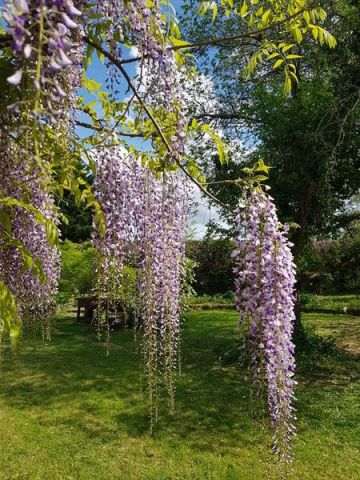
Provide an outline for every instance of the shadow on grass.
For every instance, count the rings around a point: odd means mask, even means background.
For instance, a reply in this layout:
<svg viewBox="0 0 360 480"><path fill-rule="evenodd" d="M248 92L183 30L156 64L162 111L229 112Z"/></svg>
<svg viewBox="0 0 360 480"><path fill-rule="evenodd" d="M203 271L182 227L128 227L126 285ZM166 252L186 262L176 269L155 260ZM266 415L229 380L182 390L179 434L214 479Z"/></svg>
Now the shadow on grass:
<svg viewBox="0 0 360 480"><path fill-rule="evenodd" d="M60 428L78 428L87 436L105 442L112 441L120 432L136 438L147 435L149 426L145 395L141 392L139 362L131 331L115 332L112 339L114 346L109 357L97 342L95 333L87 327L66 318L58 321L51 344L44 346L38 343L34 348L34 339L29 335L25 337L22 352L16 360L8 358L4 360L0 396L7 402L19 409L27 409L42 424ZM223 450L244 446L254 448L271 443L271 433L266 415L262 416L255 425L249 413L249 384L245 380L246 370L239 368L236 357L239 341L237 330L237 314L233 312L190 312L184 326L183 336L182 375L177 379L176 414L172 417L166 414L166 403L160 404L160 418L154 436L175 444L185 440L193 449L215 451L221 446ZM340 391L360 377L359 363L355 359L340 352L334 344L322 340L313 333L309 333L307 345L298 353L300 389L309 388L300 394L301 420L311 422L318 413L319 405L312 406L312 396L323 395L326 390ZM227 352L235 352L234 361L230 361Z"/></svg>
<svg viewBox="0 0 360 480"><path fill-rule="evenodd" d="M305 340L297 349L297 372L303 377L304 381L311 382L315 382L321 379L327 381L325 382L330 388L333 384L347 386L349 379L355 381L360 380L360 357L356 355L351 354L337 346L337 339L332 337L323 337L317 334L314 329L307 327Z"/></svg>

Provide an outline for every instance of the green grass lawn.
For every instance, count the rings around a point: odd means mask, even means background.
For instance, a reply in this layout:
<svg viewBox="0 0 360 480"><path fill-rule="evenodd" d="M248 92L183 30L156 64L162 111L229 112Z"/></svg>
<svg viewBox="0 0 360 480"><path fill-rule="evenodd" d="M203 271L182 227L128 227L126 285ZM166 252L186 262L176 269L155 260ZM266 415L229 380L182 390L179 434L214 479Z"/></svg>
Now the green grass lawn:
<svg viewBox="0 0 360 480"><path fill-rule="evenodd" d="M148 436L148 418L139 380L138 359L131 332L117 332L112 339L111 355L107 357L90 329L67 318L58 319L51 344L44 346L29 336L25 337L21 353L16 360L7 355L2 364L0 398L0 479L98 480L250 480L279 479L270 453L271 435L266 416L258 416L257 421L250 417L249 391L244 372L230 360L238 342L237 313L230 311L202 311L188 314L183 336L182 374L178 381L176 416L161 415L154 438ZM298 436L295 442L294 480L358 480L360 476L359 432L360 366L358 357L343 353L334 346L311 335L308 347L300 354L297 395L298 421ZM336 323L335 317L330 315L308 315L305 322L313 326L317 324L322 330L330 319ZM342 316L341 321L353 325L353 317Z"/></svg>
<svg viewBox="0 0 360 480"><path fill-rule="evenodd" d="M308 303L304 307L311 308L339 309L345 309L343 308L352 309L360 309L360 295L352 294L354 295L307 295L308 299Z"/></svg>
<svg viewBox="0 0 360 480"><path fill-rule="evenodd" d="M360 356L360 317L356 316L338 315L326 315L318 313L309 313L304 315L306 320L306 325L312 328L323 338L335 341L336 345L347 352Z"/></svg>

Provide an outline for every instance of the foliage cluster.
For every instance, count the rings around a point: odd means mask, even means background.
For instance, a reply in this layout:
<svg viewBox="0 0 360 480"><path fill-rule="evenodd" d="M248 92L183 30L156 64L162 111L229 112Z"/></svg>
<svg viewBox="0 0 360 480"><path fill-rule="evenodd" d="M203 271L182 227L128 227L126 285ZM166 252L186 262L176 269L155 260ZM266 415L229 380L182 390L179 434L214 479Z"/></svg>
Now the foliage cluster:
<svg viewBox="0 0 360 480"><path fill-rule="evenodd" d="M96 251L89 243L78 244L80 243L74 243L69 240L65 240L61 245L61 273L59 283L58 302L62 304L67 302L76 296L90 294L95 285Z"/></svg>
<svg viewBox="0 0 360 480"><path fill-rule="evenodd" d="M320 295L308 293L303 293L301 296L301 302L304 307L308 310L315 311L319 309L324 310L337 310L344 313L348 311L355 310L360 311L360 294L355 294L351 295L347 294L333 295Z"/></svg>
<svg viewBox="0 0 360 480"><path fill-rule="evenodd" d="M97 294L100 299L97 310L99 324L108 325L108 314L115 308L123 270L134 246L138 254L137 273L138 315L151 420L150 429L158 417L157 403L158 393L165 386L169 395L169 408L173 410L175 388L173 378L177 367L180 330L179 303L187 210L186 201L191 188L186 188L184 179L193 181L205 195L217 201L206 188L206 181L200 166L188 153L187 142L206 135L215 142L220 163L224 163L227 157L221 139L206 121L194 118L185 100L184 84L194 73L194 59L187 50L245 40L256 43L249 49L245 72L247 77L260 70L280 70L282 74L282 92L289 95L299 82L296 64L302 57L301 49L306 40L333 49L337 41L323 26L327 16L323 8L307 0L271 0L203 2L196 15L208 16L210 10L212 23L219 17L242 23L242 34L190 44L182 40L176 17L168 3L142 0L93 2L8 0L1 10L5 30L0 39L0 52L12 73L6 77L8 91L2 106L5 127L0 133L1 149L13 175L1 185L0 243L2 251L15 253L15 268L4 261L1 265L1 293L0 330L12 336L19 331L19 319L14 309L15 301L20 305L29 292L17 291L10 280L25 278L24 270L47 286L52 278L56 286L58 271L54 254L54 268L49 262L49 245L57 255L59 224L64 219L60 214L57 199L69 194L74 196L76 205L83 204L95 212L95 244L99 254ZM286 398L273 392L281 385L285 390L292 388L292 348L284 348L291 330L293 277L292 261L285 261L283 267L289 274L284 293L289 289L287 308L278 310L277 302L271 302L267 325L268 384L271 400L273 425L280 439L277 452L287 462L287 432L293 427L281 421L287 416L287 402L279 409L276 401ZM106 88L86 75L94 54L106 64ZM280 275L270 268L268 278L264 269L265 280L275 285L271 291L282 303ZM81 161L85 161L95 178L94 187L77 171ZM39 289L39 299L45 298L45 304L38 314L52 305L52 290ZM82 265L78 272L81 288L87 289L89 281ZM88 138L79 138L76 124L93 132ZM124 58L124 54L132 46L141 56L134 58ZM145 149L129 141L127 137L145 139ZM138 61L135 77L123 66ZM46 275L38 275L35 260L40 262ZM29 211L33 229L24 228ZM132 94L125 101L122 97L123 87ZM286 244L278 242L279 258ZM23 302L30 312L34 310L31 302ZM276 328L276 343L271 332L272 327ZM272 219L276 230L278 226L275 213ZM68 291L76 291L76 286L67 285ZM259 309L266 299L259 296ZM24 163L26 174L17 168ZM78 95L81 88L87 92L85 96ZM278 327L284 322L283 335ZM89 123L81 121L85 113ZM19 254L26 252L26 261ZM128 279L123 275L125 289Z"/></svg>
<svg viewBox="0 0 360 480"><path fill-rule="evenodd" d="M201 144L193 150L201 162L201 157L213 159L204 165L210 182L209 190L227 205L236 206L241 192L238 186L226 183L243 176L243 167L259 158L263 158L266 164L271 166L270 181L272 195L275 199L281 221L297 223L301 227L293 235L296 256L300 253L310 236L333 231L336 224L336 216L347 207L349 199L359 191L359 127L360 105L359 88L360 42L359 3L352 0L334 0L320 3L329 11L325 24L336 34L337 46L334 50L326 48L319 49L310 41L304 41L297 51L302 57L294 60L297 75L301 80L285 100L283 94L283 79L275 72L260 68L250 82L242 77L240 64L245 66L252 49L256 50L258 42L254 39L245 45L240 45L234 50L227 48L213 52L201 51L200 63L202 71L214 78L217 102L209 101L203 108L199 116L210 121L212 126L222 130L226 139L235 145L228 164L220 168L217 156ZM199 1L186 1L184 17L185 35L202 39L209 31L228 32L234 35L241 30L241 20L234 18L218 17L213 25L208 18L199 18L193 15ZM234 219L226 207L220 210L224 217L231 225ZM226 180L221 184L210 184Z"/></svg>
<svg viewBox="0 0 360 480"><path fill-rule="evenodd" d="M234 249L234 242L228 239L206 239L204 240L190 240L187 244L187 256L196 261L197 264L194 270L195 280L194 287L198 295L210 295L223 294L233 290L234 286L234 272L233 274L234 263L231 255Z"/></svg>
<svg viewBox="0 0 360 480"><path fill-rule="evenodd" d="M1 5L0 59L2 64L0 83L5 87L1 109L2 135L9 151L9 161L15 163L27 158L27 170L42 180L44 193L50 200L72 194L77 205L82 203L95 211L97 224L102 234L105 228L99 204L94 198L91 186L78 172L79 159L85 159L92 173L96 174L96 163L90 154L94 146L119 144L145 165L159 174L180 170L206 193L203 171L185 148L185 140L199 136L209 135L216 144L220 160L225 161L226 157L221 140L206 121L192 117L181 93L182 85L194 72L194 59L190 52L216 45L222 48L229 38L206 39L202 44L183 42L175 14L166 2L127 1L111 2L41 2L8 0ZM337 41L323 26L327 12L319 5L313 6L308 0L239 2L221 0L217 2L201 2L201 8L196 10L196 17L208 18L215 24L220 17L240 22L242 34L230 40L236 49L238 42L255 41L257 47L249 49L248 74L252 74L257 66L283 71L285 92L289 93L298 81L295 62L301 56L297 51L305 39L333 48ZM34 191L29 187L21 206L13 204L13 192L1 194L9 196L3 206L8 212L0 217L1 226L6 230L13 212L34 208ZM108 74L105 86L87 76L94 54L107 65ZM47 222L48 242L56 243L59 217ZM139 71L147 73L133 80L124 65L138 61ZM6 300L1 306L4 318L12 318L17 325L17 315ZM149 148L137 148L132 141L127 141L128 136L147 139ZM140 57L123 59L123 53L132 46L138 49ZM88 137L80 139L75 128L76 123L92 132ZM131 91L130 99L123 102L120 94L122 83ZM3 296L9 298L14 295L5 278L2 286ZM47 216L37 207L37 215L43 222ZM3 322L4 330L8 330L8 322ZM80 232L85 239L88 232ZM148 69L148 59L153 62ZM54 217L59 213L55 207Z"/></svg>
<svg viewBox="0 0 360 480"><path fill-rule="evenodd" d="M304 250L299 260L299 279L304 290L311 293L324 294L338 292L360 292L360 231L358 230L350 234L346 234L336 239L318 240L314 240L309 243Z"/></svg>

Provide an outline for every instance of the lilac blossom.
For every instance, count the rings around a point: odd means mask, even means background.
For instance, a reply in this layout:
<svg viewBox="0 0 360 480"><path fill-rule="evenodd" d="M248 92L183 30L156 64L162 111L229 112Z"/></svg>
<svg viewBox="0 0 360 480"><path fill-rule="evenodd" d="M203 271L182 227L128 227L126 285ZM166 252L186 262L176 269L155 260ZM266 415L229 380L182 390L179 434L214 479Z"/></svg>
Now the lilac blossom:
<svg viewBox="0 0 360 480"><path fill-rule="evenodd" d="M125 152L119 147L98 147L94 156L97 166L97 170L94 187L96 198L102 209L105 222L105 236L101 236L95 227L93 241L99 255L98 290L100 297L116 301L118 295L118 291L121 286L122 271L131 254L131 250L137 237L137 213L140 201L139 194L140 189L138 185L141 180L140 169L133 157L126 156Z"/></svg>
<svg viewBox="0 0 360 480"><path fill-rule="evenodd" d="M184 274L185 246L185 240L189 210L187 197L188 193L182 179L164 173L160 181L153 175L146 175L145 180L139 244L140 244L139 306L138 313L142 327L144 338L145 365L149 382L149 391L151 396L156 394L159 384L156 369L160 371L169 394L170 410L174 410L174 375L177 363L180 331L180 299L181 281ZM152 411L154 418L156 420L156 411Z"/></svg>
<svg viewBox="0 0 360 480"><path fill-rule="evenodd" d="M275 430L274 441L274 449L282 462L290 462L291 439L295 433L293 408L292 404L294 397L293 390L295 385L294 376L295 367L294 348L292 341L294 314L294 298L295 268L290 244L287 239L287 229L279 224L273 200L268 194L255 190L248 194L244 205L240 206L237 213L237 226L236 249L234 253L235 263L237 309L240 314L240 325L249 327L249 335L252 348L251 360L256 385L260 384L264 375L267 383L268 395L268 403L272 424Z"/></svg>

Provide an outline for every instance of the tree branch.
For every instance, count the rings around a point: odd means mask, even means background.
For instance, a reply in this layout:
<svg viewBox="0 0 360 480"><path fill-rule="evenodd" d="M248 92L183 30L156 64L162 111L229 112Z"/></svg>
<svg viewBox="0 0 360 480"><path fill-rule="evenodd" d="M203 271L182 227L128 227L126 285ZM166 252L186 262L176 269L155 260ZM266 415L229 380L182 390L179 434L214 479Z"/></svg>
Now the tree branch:
<svg viewBox="0 0 360 480"><path fill-rule="evenodd" d="M228 113L224 112L220 112L210 113L205 112L194 116L197 120L206 119L206 118L210 119L219 120L238 120L244 118L240 113L241 112Z"/></svg>
<svg viewBox="0 0 360 480"><path fill-rule="evenodd" d="M230 208L224 204L205 189L201 183L193 177L181 163L176 152L174 152L156 119L143 100L132 81L129 75L123 66L121 61L119 60L100 45L99 45L88 37L83 37L85 42L92 46L101 53L117 67L120 71L128 84L129 87L153 124L159 135L167 151L172 158L174 158L176 163L179 167L190 180L197 185L200 190L213 201L224 208Z"/></svg>
<svg viewBox="0 0 360 480"><path fill-rule="evenodd" d="M239 178L240 179L232 179L217 181L205 183L203 185L211 186L214 185L219 185L228 184L237 185L246 186L246 182L243 180Z"/></svg>
<svg viewBox="0 0 360 480"><path fill-rule="evenodd" d="M113 133L113 131L101 126L97 126L92 124L80 121L77 120L76 123L78 126L100 132L111 133ZM121 132L117 132L118 135L127 137L138 138L143 138L145 135L139 132L140 133Z"/></svg>
<svg viewBox="0 0 360 480"><path fill-rule="evenodd" d="M186 44L182 45L170 46L166 48L166 51L176 51L188 49L193 49L213 46L230 48L230 45L225 43L233 42L244 39L254 38L258 40L260 39L255 37L261 37L264 32L282 25L283 24L288 21L290 21L299 16L307 9L303 9L298 12L281 21L275 23L268 26L252 32L248 32L241 34L234 35L218 38L201 40ZM149 55L145 55L132 58L122 60L121 63L126 64L137 62L149 57Z"/></svg>

